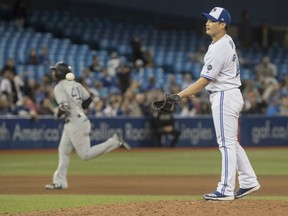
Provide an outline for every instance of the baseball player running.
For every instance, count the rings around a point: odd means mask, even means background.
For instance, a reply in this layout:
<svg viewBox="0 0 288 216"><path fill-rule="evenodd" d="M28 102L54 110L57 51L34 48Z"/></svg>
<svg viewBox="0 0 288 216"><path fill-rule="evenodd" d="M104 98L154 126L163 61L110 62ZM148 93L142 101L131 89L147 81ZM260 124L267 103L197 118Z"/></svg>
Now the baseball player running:
<svg viewBox="0 0 288 216"><path fill-rule="evenodd" d="M213 39L204 58L204 65L201 71L200 77L197 81L177 94L180 98L192 96L205 87L210 93L210 100L212 107L212 115L218 143L222 158L222 166L221 179L215 192L203 195L205 200L231 200L240 198L258 190L260 187L255 174L247 156L244 150L238 142L237 136L238 126L238 119L243 106L243 99L239 87L241 85L239 64L235 45L232 39L226 32L230 23L231 19L229 12L225 9L220 7L215 7L208 13L201 14L207 18L206 27L206 33ZM238 171L239 188L234 194L236 175L236 171Z"/></svg>
<svg viewBox="0 0 288 216"><path fill-rule="evenodd" d="M50 66L53 78L58 81L58 82L54 89L54 95L58 105L58 109L57 116L58 118L65 114L65 122L58 150L59 158L58 167L53 176L53 183L45 186L46 189L54 190L57 189L68 189L67 174L67 170L69 165L70 155L74 148L79 156L83 160L89 160L120 147L123 147L129 150L130 146L122 139L118 133L115 133L111 138L100 144L95 145L91 148L90 143L90 136L91 125L89 120L85 114L84 110L87 109L92 100L87 90L79 83L74 80L74 76L69 65L59 61L55 66Z"/></svg>

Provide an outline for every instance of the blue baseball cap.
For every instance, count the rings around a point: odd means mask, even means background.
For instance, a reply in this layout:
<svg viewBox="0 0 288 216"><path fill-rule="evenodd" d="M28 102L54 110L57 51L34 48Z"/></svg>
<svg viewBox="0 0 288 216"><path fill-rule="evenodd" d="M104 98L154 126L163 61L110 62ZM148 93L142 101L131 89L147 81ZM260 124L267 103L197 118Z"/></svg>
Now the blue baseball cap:
<svg viewBox="0 0 288 216"><path fill-rule="evenodd" d="M229 13L226 9L219 7L215 7L208 13L210 14L206 13L202 13L203 16L207 18L207 19L212 21L215 22L222 22L227 24L228 25L229 25L231 21L231 17Z"/></svg>

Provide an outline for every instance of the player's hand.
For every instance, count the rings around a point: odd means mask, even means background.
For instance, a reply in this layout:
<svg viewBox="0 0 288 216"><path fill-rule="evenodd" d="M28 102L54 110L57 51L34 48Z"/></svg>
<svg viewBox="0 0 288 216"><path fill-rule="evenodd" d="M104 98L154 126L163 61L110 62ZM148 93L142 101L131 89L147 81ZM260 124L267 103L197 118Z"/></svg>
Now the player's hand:
<svg viewBox="0 0 288 216"><path fill-rule="evenodd" d="M54 111L54 117L55 119L59 119L64 113L65 115L65 111L60 110L62 109L56 108Z"/></svg>

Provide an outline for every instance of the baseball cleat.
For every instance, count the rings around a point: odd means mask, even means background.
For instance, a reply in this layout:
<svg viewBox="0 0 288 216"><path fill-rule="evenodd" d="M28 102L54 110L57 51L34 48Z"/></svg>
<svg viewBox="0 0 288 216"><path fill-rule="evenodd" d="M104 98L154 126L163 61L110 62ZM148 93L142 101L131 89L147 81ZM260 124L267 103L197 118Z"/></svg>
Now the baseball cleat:
<svg viewBox="0 0 288 216"><path fill-rule="evenodd" d="M217 191L215 191L215 192L207 194L206 194L202 197L206 200L224 201L229 201L234 200L234 196L227 196Z"/></svg>
<svg viewBox="0 0 288 216"><path fill-rule="evenodd" d="M53 183L51 184L45 185L45 189L50 190L58 190L67 189L65 188L60 184L57 184Z"/></svg>
<svg viewBox="0 0 288 216"><path fill-rule="evenodd" d="M241 188L238 189L235 193L235 197L236 199L241 198L254 192L260 189L260 185L257 185L257 186L245 189Z"/></svg>
<svg viewBox="0 0 288 216"><path fill-rule="evenodd" d="M129 144L123 140L123 139L119 133L115 133L114 137L116 135L117 142L119 143L119 146L124 148L128 150L131 150L131 148Z"/></svg>

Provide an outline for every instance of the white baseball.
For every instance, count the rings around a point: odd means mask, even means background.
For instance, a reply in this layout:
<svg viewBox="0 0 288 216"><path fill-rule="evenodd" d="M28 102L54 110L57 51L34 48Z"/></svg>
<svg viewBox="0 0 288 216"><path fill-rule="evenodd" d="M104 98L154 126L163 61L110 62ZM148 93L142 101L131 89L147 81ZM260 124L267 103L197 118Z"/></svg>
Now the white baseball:
<svg viewBox="0 0 288 216"><path fill-rule="evenodd" d="M71 81L75 79L75 75L72 73L67 73L65 77L67 79L65 80Z"/></svg>

